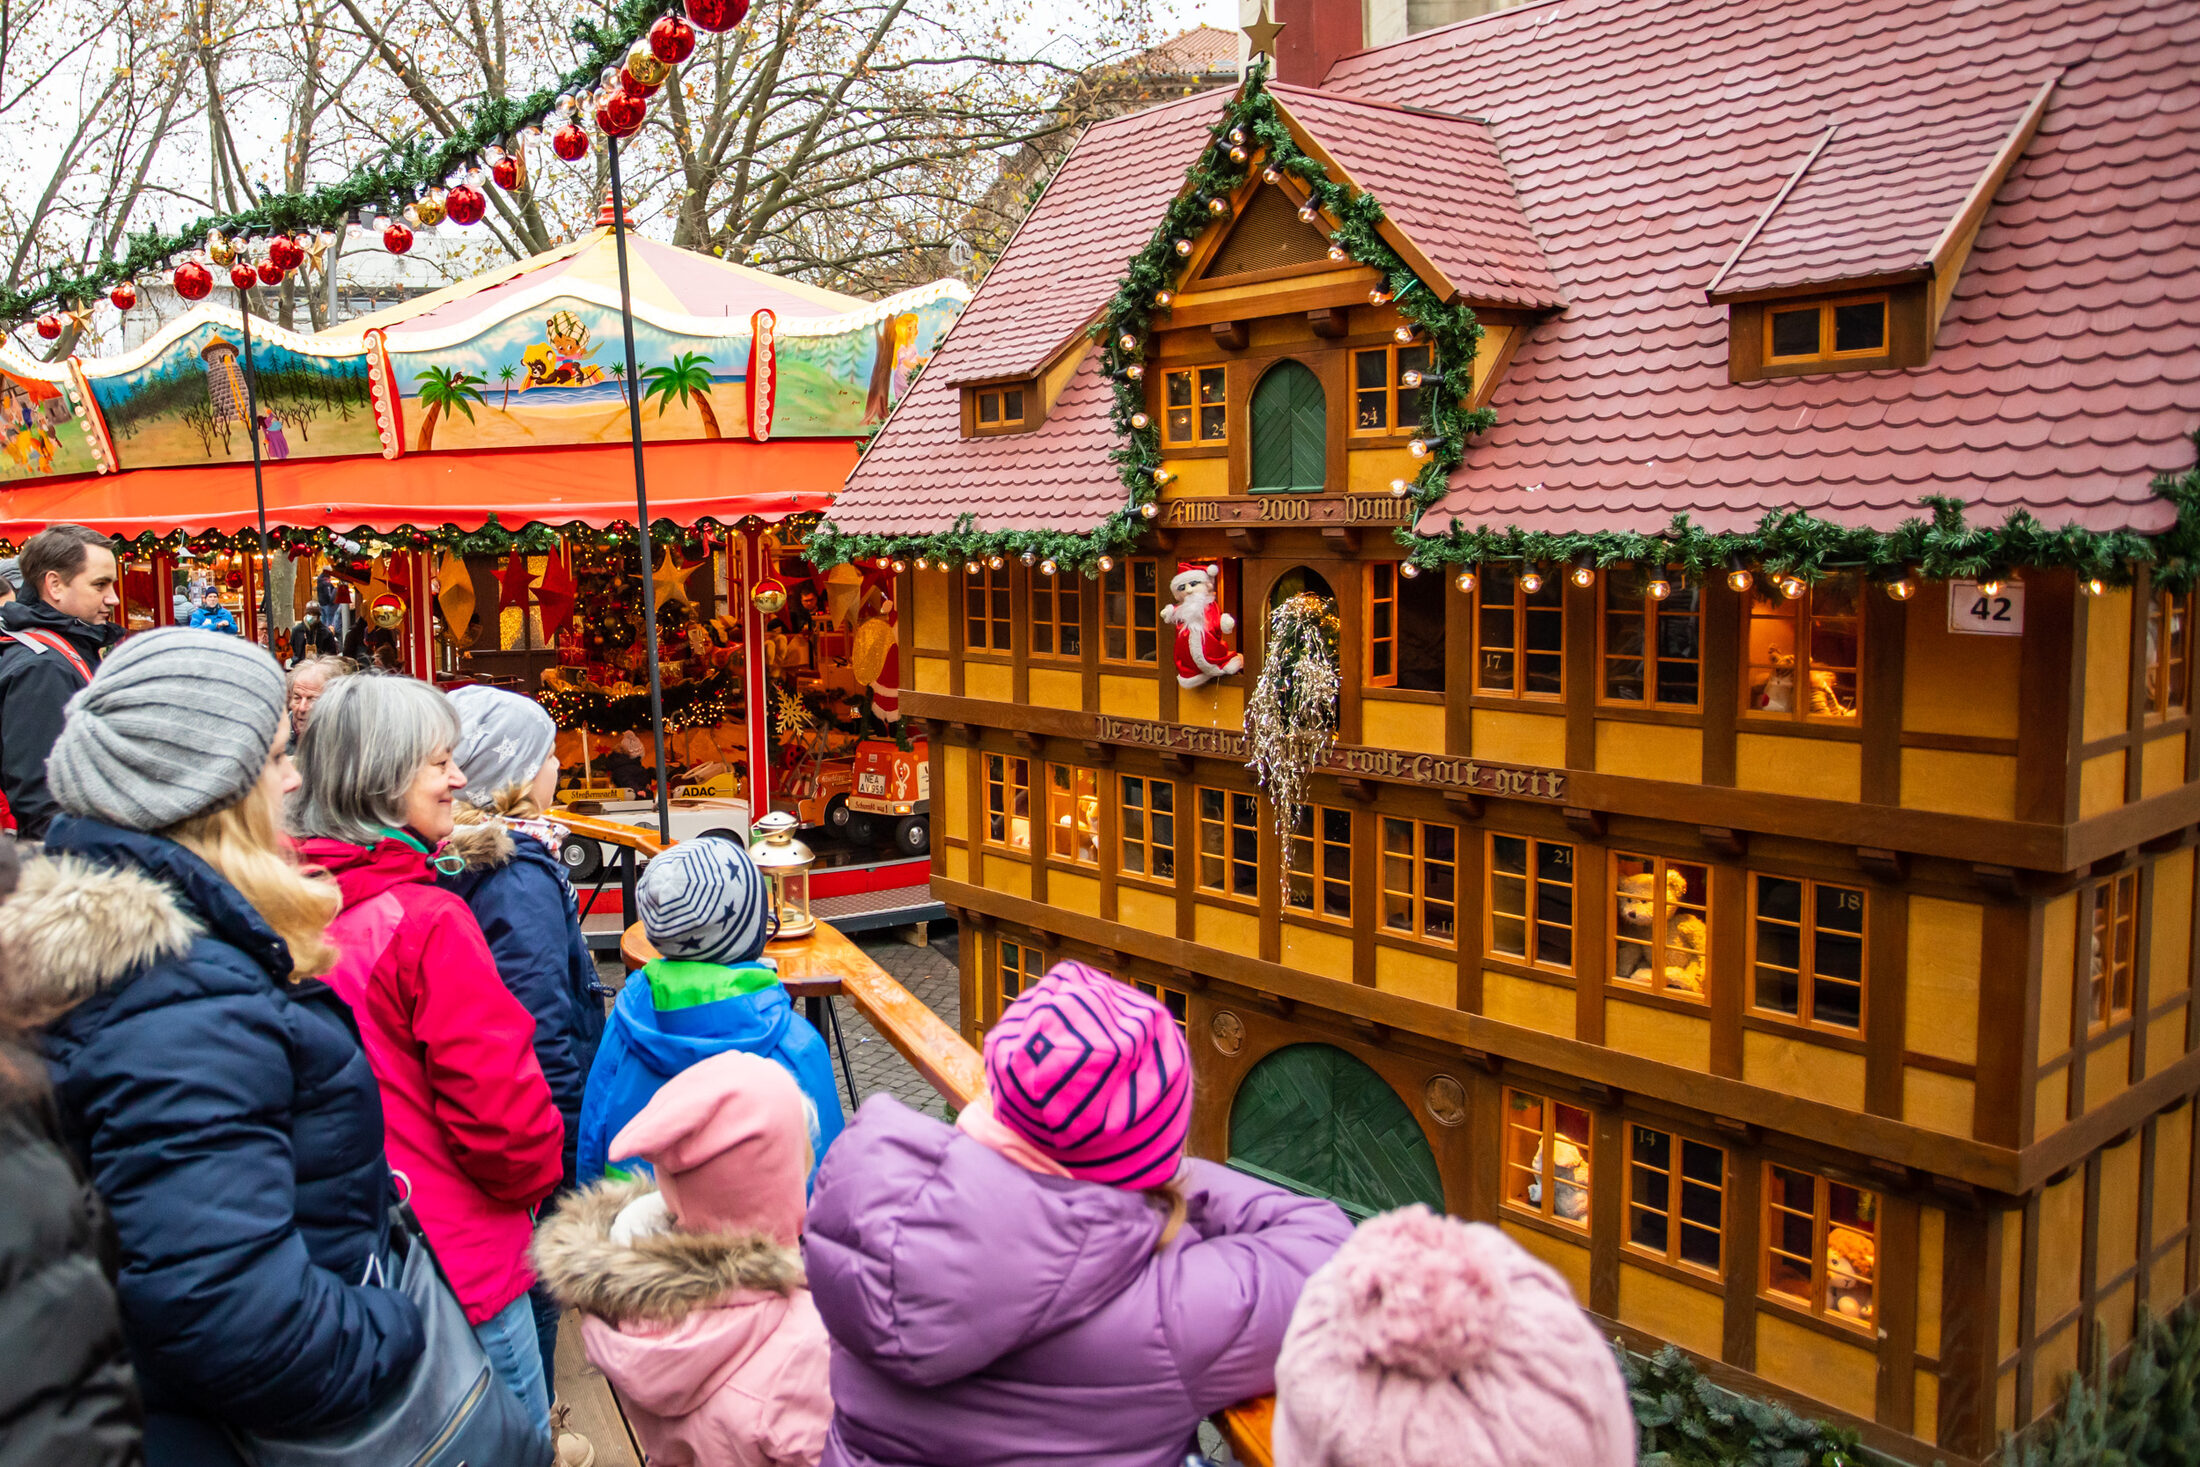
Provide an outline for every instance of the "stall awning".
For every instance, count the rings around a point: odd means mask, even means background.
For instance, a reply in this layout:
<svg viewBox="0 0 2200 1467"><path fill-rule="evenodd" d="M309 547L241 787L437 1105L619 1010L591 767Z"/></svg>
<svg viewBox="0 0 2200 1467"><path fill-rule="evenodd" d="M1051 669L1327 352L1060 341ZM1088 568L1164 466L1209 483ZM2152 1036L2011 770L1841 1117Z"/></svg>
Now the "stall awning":
<svg viewBox="0 0 2200 1467"><path fill-rule="evenodd" d="M479 529L492 512L507 529L533 521L599 527L636 517L632 460L625 443L595 449L555 448L284 461L264 466L269 527L390 530L398 527ZM736 440L651 443L646 452L651 517L687 523L706 517L729 522L751 515L768 520L826 507L858 457L857 444L847 439L784 439L762 444ZM239 532L257 522L250 467L225 464L200 468L164 468L28 483L0 492L0 534L18 540L54 522L75 522L109 534Z"/></svg>

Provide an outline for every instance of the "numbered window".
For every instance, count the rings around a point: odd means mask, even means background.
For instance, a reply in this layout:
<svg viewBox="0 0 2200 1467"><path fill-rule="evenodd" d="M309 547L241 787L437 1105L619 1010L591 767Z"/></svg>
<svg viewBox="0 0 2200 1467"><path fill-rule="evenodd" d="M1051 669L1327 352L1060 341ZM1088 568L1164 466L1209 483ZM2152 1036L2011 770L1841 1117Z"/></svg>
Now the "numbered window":
<svg viewBox="0 0 2200 1467"><path fill-rule="evenodd" d="M1167 780L1121 775L1119 872L1123 875L1174 884L1176 877L1174 782Z"/></svg>
<svg viewBox="0 0 2200 1467"><path fill-rule="evenodd" d="M1158 662L1159 640L1158 604L1160 588L1158 563L1151 559L1133 559L1119 562L1100 574L1102 661L1152 666Z"/></svg>
<svg viewBox="0 0 2200 1467"><path fill-rule="evenodd" d="M1249 793L1202 787L1197 790L1200 851L1198 888L1250 901L1258 898L1258 810L1256 797Z"/></svg>
<svg viewBox="0 0 2200 1467"><path fill-rule="evenodd" d="M1171 370L1164 374L1163 442L1173 446L1200 446L1226 443L1226 372L1223 366Z"/></svg>
<svg viewBox="0 0 2200 1467"><path fill-rule="evenodd" d="M981 433L1018 429L1026 424L1028 388L1022 384L980 388L974 391L974 415L976 428Z"/></svg>
<svg viewBox="0 0 2200 1467"><path fill-rule="evenodd" d="M995 1000L992 1009L992 1017L997 1020L1009 1005L1045 973L1045 960L1042 950L1030 944L1004 938L998 944Z"/></svg>
<svg viewBox="0 0 2200 1467"><path fill-rule="evenodd" d="M1494 834L1489 835L1489 889L1487 931L1490 953L1556 971L1572 971L1574 958L1575 848L1569 844Z"/></svg>
<svg viewBox="0 0 2200 1467"><path fill-rule="evenodd" d="M984 757L986 804L986 843L1018 851L1028 851L1030 847L1029 762L1021 757L987 753Z"/></svg>
<svg viewBox="0 0 2200 1467"><path fill-rule="evenodd" d="M2191 619L2192 596L2156 593L2148 599L2145 638L2145 720L2153 722L2186 714L2190 705Z"/></svg>
<svg viewBox="0 0 2200 1467"><path fill-rule="evenodd" d="M1343 921L1351 920L1351 855L1352 817L1350 811L1320 806L1301 806L1297 809L1288 851L1288 865L1282 904L1286 909Z"/></svg>
<svg viewBox="0 0 2200 1467"><path fill-rule="evenodd" d="M1404 576L1395 562L1372 562L1368 568L1364 663L1367 686L1441 692L1445 689L1446 633L1445 576L1434 574Z"/></svg>
<svg viewBox="0 0 2200 1467"><path fill-rule="evenodd" d="M1354 353L1353 433L1359 436L1409 432L1421 426L1421 387L1405 385L1406 373L1427 373L1431 362L1430 348L1426 343L1361 350Z"/></svg>
<svg viewBox="0 0 2200 1467"><path fill-rule="evenodd" d="M1586 1110L1522 1091L1506 1090L1505 1161L1505 1205L1587 1232L1590 1200L1590 1116Z"/></svg>
<svg viewBox="0 0 2200 1467"><path fill-rule="evenodd" d="M1661 708L1696 709L1701 701L1701 588L1672 573L1648 571L1633 567L1615 567L1602 578L1601 695L1606 701Z"/></svg>
<svg viewBox="0 0 2200 1467"><path fill-rule="evenodd" d="M1100 832L1098 776L1090 769L1049 763L1047 793L1048 854L1053 860L1085 865L1098 865Z"/></svg>
<svg viewBox="0 0 2200 1467"><path fill-rule="evenodd" d="M1885 355L1888 350L1888 298L1880 296L1789 307L1767 307L1765 314L1765 359L1768 364L1783 365Z"/></svg>
<svg viewBox="0 0 2200 1467"><path fill-rule="evenodd" d="M1791 600L1772 588L1761 587L1748 603L1746 634L1748 661L1744 708L1753 716L1842 723L1855 721L1859 710L1858 679L1861 633L1859 597L1862 583L1853 572L1829 576Z"/></svg>
<svg viewBox="0 0 2200 1467"><path fill-rule="evenodd" d="M1557 700L1563 694L1564 594L1557 578L1541 581L1534 591L1528 590L1517 572L1506 569L1490 569L1481 577L1476 590L1476 656L1475 691L1487 695Z"/></svg>
<svg viewBox="0 0 2200 1467"><path fill-rule="evenodd" d="M1723 1271L1723 1214L1727 1159L1724 1149L1640 1125L1630 1125L1628 1246L1664 1259L1669 1263L1716 1276Z"/></svg>
<svg viewBox="0 0 2200 1467"><path fill-rule="evenodd" d="M1698 864L1670 861L1664 858L1614 853L1612 980L1675 997L1703 1001L1708 987L1708 868Z"/></svg>
<svg viewBox="0 0 2200 1467"><path fill-rule="evenodd" d="M1032 618L1031 623L1031 654L1036 657L1077 658L1081 656L1082 642L1080 577L1073 574L1044 575L1035 573L1031 579Z"/></svg>
<svg viewBox="0 0 2200 1467"><path fill-rule="evenodd" d="M1813 1025L1852 1031L1861 1030L1865 953L1865 896L1862 888L1759 874L1753 877L1753 920L1754 1008Z"/></svg>
<svg viewBox="0 0 2200 1467"><path fill-rule="evenodd" d="M1382 926L1386 933L1450 945L1456 939L1457 831L1451 826L1385 816L1382 821Z"/></svg>
<svg viewBox="0 0 2200 1467"><path fill-rule="evenodd" d="M1878 1199L1876 1194L1797 1169L1767 1163L1764 1292L1831 1321L1868 1331L1875 1330L1876 1226Z"/></svg>
<svg viewBox="0 0 2200 1467"><path fill-rule="evenodd" d="M2082 949L2089 1000L2088 1032L2096 1032L2130 1018L2132 1009L2138 886L2138 873L2135 869L2119 873L2093 886L2090 897L2090 921Z"/></svg>
<svg viewBox="0 0 2200 1467"><path fill-rule="evenodd" d="M1009 572L1007 568L994 569L981 564L976 571L965 575L965 651L1006 654L1011 651L1011 613Z"/></svg>
<svg viewBox="0 0 2200 1467"><path fill-rule="evenodd" d="M1134 980L1133 985L1137 990L1162 1003L1176 1023L1181 1031L1188 1032L1188 997L1184 992L1162 985L1141 980Z"/></svg>

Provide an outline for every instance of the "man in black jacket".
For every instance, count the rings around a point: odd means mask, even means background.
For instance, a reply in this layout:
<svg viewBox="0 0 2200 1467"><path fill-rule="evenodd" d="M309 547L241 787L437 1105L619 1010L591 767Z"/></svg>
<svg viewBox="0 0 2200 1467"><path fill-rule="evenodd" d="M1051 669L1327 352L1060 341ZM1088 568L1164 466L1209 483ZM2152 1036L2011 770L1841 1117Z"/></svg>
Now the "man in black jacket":
<svg viewBox="0 0 2200 1467"><path fill-rule="evenodd" d="M67 701L88 682L102 655L121 635L112 622L118 604L116 559L106 538L82 526L61 523L29 539L19 559L24 585L24 597L0 608L0 705L0 784L23 839L40 840L58 808L47 791L45 763L62 728Z"/></svg>

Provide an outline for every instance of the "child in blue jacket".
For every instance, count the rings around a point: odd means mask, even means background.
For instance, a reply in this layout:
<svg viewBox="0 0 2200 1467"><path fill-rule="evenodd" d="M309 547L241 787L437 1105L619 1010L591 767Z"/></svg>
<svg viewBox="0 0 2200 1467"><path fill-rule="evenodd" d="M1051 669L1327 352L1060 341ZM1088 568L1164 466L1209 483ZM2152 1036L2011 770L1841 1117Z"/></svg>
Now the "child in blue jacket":
<svg viewBox="0 0 2200 1467"><path fill-rule="evenodd" d="M818 1032L794 1007L771 961L760 956L773 928L769 888L739 841L705 837L676 845L649 862L636 886L643 931L661 956L630 977L616 1001L591 1069L581 1110L577 1168L583 1186L598 1179L606 1169L608 1144L672 1076L702 1060L734 1050L771 1058L791 1071L803 1093L813 1156L819 1162L844 1125L827 1047Z"/></svg>

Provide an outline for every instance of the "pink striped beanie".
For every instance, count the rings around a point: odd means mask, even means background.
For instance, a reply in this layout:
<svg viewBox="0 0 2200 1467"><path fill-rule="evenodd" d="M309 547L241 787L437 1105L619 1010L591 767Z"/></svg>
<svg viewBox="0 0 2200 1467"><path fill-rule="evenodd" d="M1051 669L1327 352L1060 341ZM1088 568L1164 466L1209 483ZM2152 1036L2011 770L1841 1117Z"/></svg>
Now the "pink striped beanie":
<svg viewBox="0 0 2200 1467"><path fill-rule="evenodd" d="M1182 1032L1163 1004L1083 963L1064 960L1011 1004L985 1039L983 1066L996 1116L1075 1177L1136 1191L1169 1182L1179 1168L1191 1121L1191 1058Z"/></svg>

